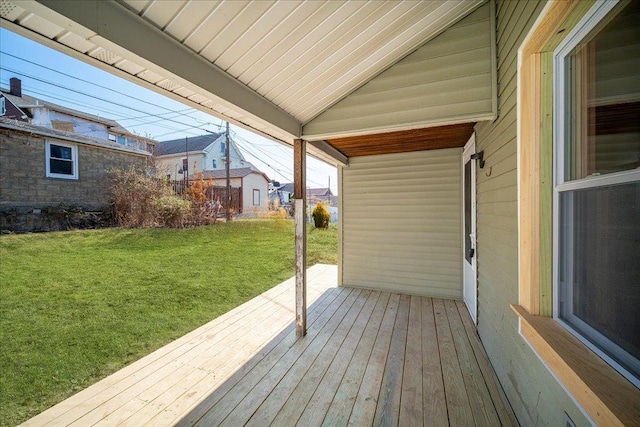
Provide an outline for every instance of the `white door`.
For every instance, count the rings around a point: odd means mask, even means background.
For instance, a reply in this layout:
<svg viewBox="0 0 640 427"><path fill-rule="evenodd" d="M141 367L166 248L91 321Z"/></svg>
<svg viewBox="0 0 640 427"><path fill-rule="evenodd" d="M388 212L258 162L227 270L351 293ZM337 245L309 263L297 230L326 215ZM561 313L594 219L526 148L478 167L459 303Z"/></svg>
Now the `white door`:
<svg viewBox="0 0 640 427"><path fill-rule="evenodd" d="M471 159L471 155L475 154L475 134L473 134L465 146L463 153L462 167L463 173L463 286L463 297L466 305L474 322L477 323L477 296L476 227L476 160Z"/></svg>

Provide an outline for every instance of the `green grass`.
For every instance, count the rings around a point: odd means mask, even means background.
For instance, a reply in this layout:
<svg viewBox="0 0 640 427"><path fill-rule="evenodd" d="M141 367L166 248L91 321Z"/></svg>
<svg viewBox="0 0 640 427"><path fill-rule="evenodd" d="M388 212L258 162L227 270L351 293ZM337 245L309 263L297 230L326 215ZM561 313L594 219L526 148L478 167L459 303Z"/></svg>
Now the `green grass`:
<svg viewBox="0 0 640 427"><path fill-rule="evenodd" d="M294 274L293 222L286 220L239 220L212 226L178 230L158 229L112 229L1 236L0 241L0 425L16 425L102 378L274 286ZM310 226L308 232L308 264L337 262L337 233L334 226L329 231L317 230Z"/></svg>

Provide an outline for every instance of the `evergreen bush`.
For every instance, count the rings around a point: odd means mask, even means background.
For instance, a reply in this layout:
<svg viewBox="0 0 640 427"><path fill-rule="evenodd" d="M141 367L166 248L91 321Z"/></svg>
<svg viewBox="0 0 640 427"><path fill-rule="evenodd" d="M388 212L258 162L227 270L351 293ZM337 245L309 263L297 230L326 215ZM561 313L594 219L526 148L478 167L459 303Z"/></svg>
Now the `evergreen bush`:
<svg viewBox="0 0 640 427"><path fill-rule="evenodd" d="M331 216L329 212L325 207L324 204L319 202L316 205L312 213L312 216L314 220L314 224L316 228L328 228L330 221Z"/></svg>

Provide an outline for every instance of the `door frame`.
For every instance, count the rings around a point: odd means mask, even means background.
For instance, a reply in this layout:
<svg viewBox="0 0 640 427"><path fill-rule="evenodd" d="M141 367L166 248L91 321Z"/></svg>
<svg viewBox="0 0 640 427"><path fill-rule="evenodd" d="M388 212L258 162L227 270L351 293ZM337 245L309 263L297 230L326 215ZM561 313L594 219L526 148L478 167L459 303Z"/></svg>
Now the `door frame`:
<svg viewBox="0 0 640 427"><path fill-rule="evenodd" d="M470 156L476 153L475 133L473 133L463 149L462 158L462 255L462 261L463 299L466 306L474 323L477 324L477 227L477 212L476 161L472 160ZM471 258L471 264L469 264L466 258L466 227L465 204L466 200L465 193L465 164L470 161L471 216L470 231L470 245L474 252Z"/></svg>

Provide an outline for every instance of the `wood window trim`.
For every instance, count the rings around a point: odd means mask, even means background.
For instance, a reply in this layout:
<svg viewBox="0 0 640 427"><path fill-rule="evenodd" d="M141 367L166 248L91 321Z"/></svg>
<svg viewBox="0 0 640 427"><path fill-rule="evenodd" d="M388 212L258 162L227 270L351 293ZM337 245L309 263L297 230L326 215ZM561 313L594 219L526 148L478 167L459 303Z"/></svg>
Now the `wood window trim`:
<svg viewBox="0 0 640 427"><path fill-rule="evenodd" d="M549 1L519 50L518 91L518 155L519 305L510 306L519 317L520 333L546 365L593 421L600 425L634 425L640 423L640 391L620 374L553 319L553 278L552 265L553 243L552 214L553 174L553 52L567 34L594 4L595 0Z"/></svg>
<svg viewBox="0 0 640 427"><path fill-rule="evenodd" d="M532 315L521 306L511 305L513 310L520 318L520 333L533 348L547 366L564 385L597 425L637 425L640 421L640 391L552 318Z"/></svg>

